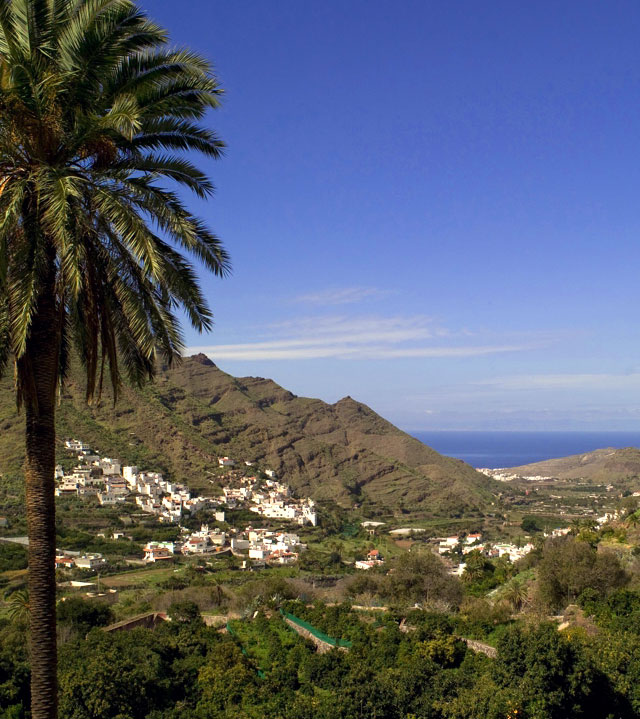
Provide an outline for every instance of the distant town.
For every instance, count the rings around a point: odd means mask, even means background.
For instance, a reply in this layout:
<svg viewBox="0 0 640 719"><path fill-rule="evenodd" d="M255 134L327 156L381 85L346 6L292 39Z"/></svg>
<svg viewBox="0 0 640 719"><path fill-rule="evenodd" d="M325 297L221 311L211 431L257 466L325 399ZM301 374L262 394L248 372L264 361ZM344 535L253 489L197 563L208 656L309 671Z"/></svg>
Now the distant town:
<svg viewBox="0 0 640 719"><path fill-rule="evenodd" d="M183 536L177 542L149 542L144 548L143 562L152 563L173 558L176 554L201 555L229 552L253 563L290 564L296 562L300 551L306 548L295 533L248 527L243 532L233 528L224 530L204 524L194 533L179 525L183 517L205 510L211 513L211 519L217 524L225 523L225 510L245 509L265 518L305 525L316 526L318 521L315 503L311 498L294 498L288 485L278 479L274 470L255 471L253 461L238 462L226 456L218 458L218 468L229 470L223 477L228 483L222 486L222 494L214 497L194 496L185 485L165 479L161 473L142 469L134 465L123 466L120 460L102 456L81 440L67 439L64 444L68 453L76 457L78 464L67 474L61 465L56 466L56 497L95 498L101 506L113 506L132 501L144 512L156 517L160 523L177 524ZM107 563L101 555L73 556L72 552L60 552L56 560L56 568L78 568L96 570ZM115 540L128 538L124 531L115 531L110 538Z"/></svg>
<svg viewBox="0 0 640 719"><path fill-rule="evenodd" d="M162 524L177 525L181 537L175 541L150 541L143 548L142 563L149 564L171 560L177 556L230 554L241 559L243 568L295 564L306 546L294 532L271 528L246 526L242 531L225 523L225 511L238 509L252 512L263 518L301 525L317 526L318 520L315 502L310 498L294 498L289 486L270 469L259 470L252 461L238 460L225 456L218 457L216 469L221 473L219 481L209 480L221 487L221 495L207 497L193 494L187 486L164 478L162 473L132 465L123 465L121 460L103 456L80 439L67 439L64 443L65 449L78 463L67 473L60 464L56 468L56 497L94 498L102 506L117 506L126 502L135 503L141 512L154 516ZM447 560L451 574L462 576L466 568L466 557L473 551L491 559L506 557L511 563L521 559L535 548L528 535L520 542L486 542L480 532L430 539L433 550ZM60 551L56 559L56 568L98 571L108 563L101 554L80 555L73 552ZM365 558L355 561L354 568L365 571L383 566L384 558L378 549L371 549ZM182 519L203 511L207 512L211 525L204 521L196 532L181 526ZM480 469L484 473L504 482L517 478L501 470ZM420 533L423 529L393 529L388 534L399 537ZM366 521L361 525L373 535L385 522ZM594 519L599 526L617 518L617 512L608 513ZM570 527L559 527L543 536L563 536L569 533ZM119 530L104 539L130 539L125 531ZM526 477L532 481L546 479L541 477Z"/></svg>

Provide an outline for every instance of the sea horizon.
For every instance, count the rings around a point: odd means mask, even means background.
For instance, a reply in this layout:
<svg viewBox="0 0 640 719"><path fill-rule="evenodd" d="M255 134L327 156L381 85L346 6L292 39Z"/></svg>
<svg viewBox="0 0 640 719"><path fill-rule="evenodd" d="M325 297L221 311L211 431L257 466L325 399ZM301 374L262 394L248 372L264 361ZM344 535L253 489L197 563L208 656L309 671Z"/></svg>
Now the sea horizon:
<svg viewBox="0 0 640 719"><path fill-rule="evenodd" d="M477 468L506 468L561 457L579 454L609 447L617 448L640 447L640 431L556 431L482 430L438 430L436 431L408 431L412 436L444 455L460 459Z"/></svg>

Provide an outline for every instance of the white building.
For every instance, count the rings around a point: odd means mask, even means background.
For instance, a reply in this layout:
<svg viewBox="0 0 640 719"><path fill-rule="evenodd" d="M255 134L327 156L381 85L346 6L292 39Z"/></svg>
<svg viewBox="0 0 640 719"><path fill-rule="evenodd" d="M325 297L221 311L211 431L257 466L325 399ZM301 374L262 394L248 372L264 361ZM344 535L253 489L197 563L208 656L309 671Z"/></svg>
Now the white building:
<svg viewBox="0 0 640 719"><path fill-rule="evenodd" d="M133 485L136 484L138 472L139 471L137 466L126 466L122 468L122 475L129 485Z"/></svg>
<svg viewBox="0 0 640 719"><path fill-rule="evenodd" d="M73 481L69 478L65 478L55 489L55 496L61 497L70 496L77 496L79 486L77 482Z"/></svg>
<svg viewBox="0 0 640 719"><path fill-rule="evenodd" d="M250 540L241 537L239 538L233 537L230 541L231 546L231 550L240 552L242 551L246 551L250 548L251 544Z"/></svg>
<svg viewBox="0 0 640 719"><path fill-rule="evenodd" d="M208 547L208 538L195 535L192 535L183 546L183 553L200 554L206 552Z"/></svg>
<svg viewBox="0 0 640 719"><path fill-rule="evenodd" d="M150 563L154 563L157 561L171 559L174 553L174 544L170 542L149 542L144 548L144 554L143 561Z"/></svg>
<svg viewBox="0 0 640 719"><path fill-rule="evenodd" d="M75 563L76 567L85 569L96 570L106 565L106 561L101 554L90 554L75 558Z"/></svg>
<svg viewBox="0 0 640 719"><path fill-rule="evenodd" d="M104 475L115 475L120 476L121 472L121 465L119 461L111 458L105 457L98 462L98 466L101 468Z"/></svg>
<svg viewBox="0 0 640 719"><path fill-rule="evenodd" d="M263 560L268 556L269 552L263 548L253 547L249 547L249 558L254 559Z"/></svg>

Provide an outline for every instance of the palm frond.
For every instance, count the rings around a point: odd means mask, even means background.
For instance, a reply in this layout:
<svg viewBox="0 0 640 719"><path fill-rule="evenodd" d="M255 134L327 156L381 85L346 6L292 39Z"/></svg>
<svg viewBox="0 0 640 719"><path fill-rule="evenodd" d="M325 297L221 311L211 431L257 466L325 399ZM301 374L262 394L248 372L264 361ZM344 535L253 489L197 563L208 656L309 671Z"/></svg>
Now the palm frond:
<svg viewBox="0 0 640 719"><path fill-rule="evenodd" d="M219 105L221 90L208 61L190 50L166 48L167 32L148 19L133 0L0 0L0 371L13 355L18 367L18 398L28 400L33 391L33 357L28 355L29 337L45 289L54 293L55 318L52 322L52 348L59 360L59 378L63 382L73 343L86 368L88 401L99 400L106 375L117 393L123 375L137 384L153 377L157 355L171 363L180 357L185 345L178 318L180 309L198 332L212 328L212 314L187 254L218 276L229 273L229 256L209 227L187 209L176 189L186 188L202 199L212 195L212 180L184 152L220 158L225 144L200 122L208 109Z"/></svg>

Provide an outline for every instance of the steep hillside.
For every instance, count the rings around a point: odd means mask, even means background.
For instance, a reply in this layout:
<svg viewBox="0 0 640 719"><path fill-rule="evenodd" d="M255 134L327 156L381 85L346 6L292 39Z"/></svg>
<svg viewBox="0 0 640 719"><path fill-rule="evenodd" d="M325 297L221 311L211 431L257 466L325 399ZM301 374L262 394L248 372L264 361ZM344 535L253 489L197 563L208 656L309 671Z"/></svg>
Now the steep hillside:
<svg viewBox="0 0 640 719"><path fill-rule="evenodd" d="M187 358L176 368L160 370L157 381L141 390L126 389L115 407L107 396L99 407L85 406L82 384L72 379L65 389L58 412L59 437L76 436L92 443L97 449L150 468L157 467L195 488L207 490L210 486L208 472L220 454L257 461L274 469L296 489L320 499L332 499L347 507L362 502L386 512L415 512L443 515L454 515L485 507L492 499L498 485L461 461L444 457L392 425L366 406L348 397L332 405L320 400L298 397L266 378L235 378L221 371L204 354ZM15 476L22 462L22 417L16 415L9 380L5 379L0 390L0 472Z"/></svg>
<svg viewBox="0 0 640 719"><path fill-rule="evenodd" d="M510 468L509 471L524 476L540 476L553 477L561 479L587 479L599 482L617 482L625 480L638 480L640 476L640 449L631 447L622 449L606 448L597 450L583 454L548 460L518 467Z"/></svg>

